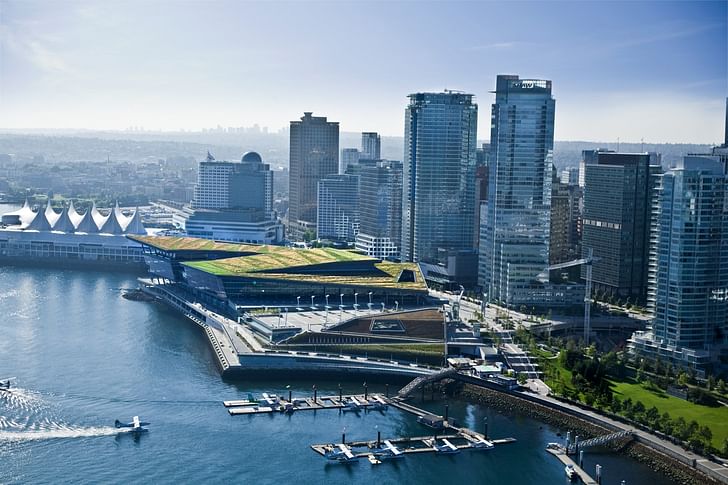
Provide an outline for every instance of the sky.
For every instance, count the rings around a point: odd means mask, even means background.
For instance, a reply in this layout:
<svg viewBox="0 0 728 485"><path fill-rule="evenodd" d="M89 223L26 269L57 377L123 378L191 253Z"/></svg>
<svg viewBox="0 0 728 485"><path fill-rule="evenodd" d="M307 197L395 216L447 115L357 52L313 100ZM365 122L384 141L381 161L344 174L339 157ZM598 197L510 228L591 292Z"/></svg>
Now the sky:
<svg viewBox="0 0 728 485"><path fill-rule="evenodd" d="M276 131L309 110L339 122L343 131L376 131L389 136L402 136L408 93L452 89L474 93L479 106L478 138L489 139L491 95L497 73L552 80L556 107L556 140L566 140L713 143L723 142L728 76L728 2L550 1L473 2L357 1L319 2L174 1L146 0L65 1L0 0L0 129L88 129L121 130L133 126L151 130L194 130L219 126L266 126Z"/></svg>

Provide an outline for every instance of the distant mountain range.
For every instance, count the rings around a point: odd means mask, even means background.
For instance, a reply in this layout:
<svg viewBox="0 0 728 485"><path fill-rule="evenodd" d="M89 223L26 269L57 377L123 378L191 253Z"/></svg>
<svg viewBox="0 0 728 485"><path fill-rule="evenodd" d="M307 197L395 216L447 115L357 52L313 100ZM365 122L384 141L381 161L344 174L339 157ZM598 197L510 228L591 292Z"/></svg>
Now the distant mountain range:
<svg viewBox="0 0 728 485"><path fill-rule="evenodd" d="M247 151L258 151L265 161L273 166L288 166L288 133L285 129L274 133L248 129L235 132L216 130L197 132L70 131L66 130L59 131L24 133L10 132L0 133L0 154L11 154L18 160L44 160L50 163L60 163L70 161L102 161L107 159L137 161L190 157L199 160L204 158L208 150L218 159L234 160L239 158ZM710 145L684 144L620 143L619 150L629 152L653 151L663 154L663 164L669 166L688 153L705 153L710 151ZM579 165L582 150L600 148L618 149L615 142L555 141L554 162L557 169ZM382 157L400 161L403 156L403 137L382 136ZM360 148L360 133L342 132L340 136L340 148Z"/></svg>

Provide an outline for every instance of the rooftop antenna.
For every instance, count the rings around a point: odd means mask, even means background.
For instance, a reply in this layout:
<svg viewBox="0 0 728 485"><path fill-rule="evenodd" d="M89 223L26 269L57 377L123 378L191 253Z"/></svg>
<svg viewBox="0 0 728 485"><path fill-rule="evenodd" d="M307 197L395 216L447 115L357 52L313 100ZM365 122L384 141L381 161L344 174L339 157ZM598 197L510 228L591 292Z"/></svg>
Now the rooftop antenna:
<svg viewBox="0 0 728 485"><path fill-rule="evenodd" d="M642 136L641 141L641 152L644 153L644 139Z"/></svg>
<svg viewBox="0 0 728 485"><path fill-rule="evenodd" d="M617 141L617 152L621 151L620 150L620 139L618 136Z"/></svg>

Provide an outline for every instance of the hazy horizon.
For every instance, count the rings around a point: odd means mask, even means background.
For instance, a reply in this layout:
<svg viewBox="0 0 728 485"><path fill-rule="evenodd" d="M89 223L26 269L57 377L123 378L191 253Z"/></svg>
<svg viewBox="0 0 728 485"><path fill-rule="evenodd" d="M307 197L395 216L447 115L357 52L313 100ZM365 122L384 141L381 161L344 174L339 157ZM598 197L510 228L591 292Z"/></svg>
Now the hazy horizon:
<svg viewBox="0 0 728 485"><path fill-rule="evenodd" d="M488 139L494 77L502 72L552 80L556 107L556 139L565 141L628 142L715 144L723 141L728 74L728 7L726 2L467 2L463 3L363 2L181 2L157 1L65 2L0 0L0 130L19 132L65 130L140 133L126 130L129 126L172 133L218 127L267 126L274 134L307 111L339 122L343 132L377 131L386 136L402 136L408 93L456 88L475 94L479 109L478 139Z"/></svg>

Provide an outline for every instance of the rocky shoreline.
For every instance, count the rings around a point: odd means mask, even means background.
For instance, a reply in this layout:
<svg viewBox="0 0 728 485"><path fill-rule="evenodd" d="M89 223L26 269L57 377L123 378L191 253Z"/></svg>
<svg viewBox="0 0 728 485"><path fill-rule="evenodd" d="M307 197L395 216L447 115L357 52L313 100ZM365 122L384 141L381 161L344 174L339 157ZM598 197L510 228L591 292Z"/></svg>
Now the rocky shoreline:
<svg viewBox="0 0 728 485"><path fill-rule="evenodd" d="M580 418L562 412L518 397L507 393L466 384L456 384L452 382L445 386L445 391L460 399L485 405L493 409L507 413L515 413L522 414L555 427L577 432L582 439L586 439L612 432L607 429ZM653 470L682 485L707 484L720 484L717 481L683 463L640 443L632 441L626 444L617 442L613 444L612 448L648 466Z"/></svg>

